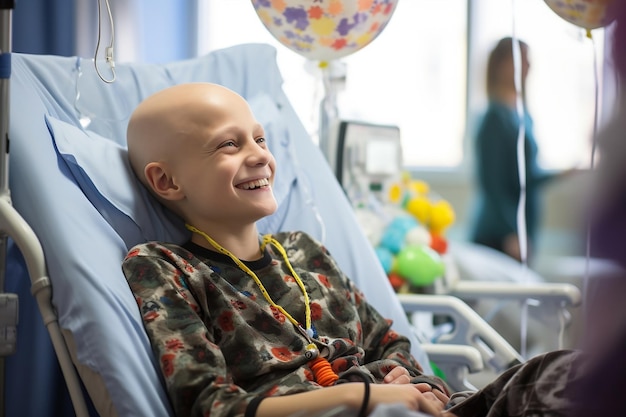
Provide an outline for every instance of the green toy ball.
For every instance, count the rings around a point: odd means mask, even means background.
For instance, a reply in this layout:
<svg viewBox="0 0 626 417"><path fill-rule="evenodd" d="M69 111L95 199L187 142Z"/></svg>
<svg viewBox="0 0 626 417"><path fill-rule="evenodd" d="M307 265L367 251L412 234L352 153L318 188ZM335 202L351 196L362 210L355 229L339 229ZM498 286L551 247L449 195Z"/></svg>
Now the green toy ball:
<svg viewBox="0 0 626 417"><path fill-rule="evenodd" d="M442 276L445 270L444 264L441 257L436 251L425 245L406 245L397 255L394 268L396 273L403 277L414 286L426 286L430 285L438 278Z"/></svg>

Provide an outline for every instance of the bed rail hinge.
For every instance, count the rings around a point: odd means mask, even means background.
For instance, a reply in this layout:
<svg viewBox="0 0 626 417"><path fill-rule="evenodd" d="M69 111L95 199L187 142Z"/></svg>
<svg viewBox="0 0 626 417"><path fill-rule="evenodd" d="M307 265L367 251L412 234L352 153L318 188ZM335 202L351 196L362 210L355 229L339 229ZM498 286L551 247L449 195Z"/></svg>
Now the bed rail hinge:
<svg viewBox="0 0 626 417"><path fill-rule="evenodd" d="M18 314L18 299L17 294L5 293L0 294L0 357L12 355L16 350L16 349Z"/></svg>

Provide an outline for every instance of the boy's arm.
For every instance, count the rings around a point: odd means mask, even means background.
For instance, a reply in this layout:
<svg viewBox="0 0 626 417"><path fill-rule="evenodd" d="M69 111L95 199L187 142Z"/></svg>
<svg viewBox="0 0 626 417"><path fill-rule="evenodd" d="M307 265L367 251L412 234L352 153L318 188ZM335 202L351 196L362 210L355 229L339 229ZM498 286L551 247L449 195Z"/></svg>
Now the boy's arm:
<svg viewBox="0 0 626 417"><path fill-rule="evenodd" d="M412 385L408 384L397 385L391 384L370 384L368 394L363 383L345 383L337 385L303 393L279 397L272 397L264 399L260 404L254 417L283 417L292 416L306 411L305 415L317 415L330 410L338 410L332 415L354 415L354 410L358 410L366 403L367 414L371 413L377 405L386 404L401 404L409 410L420 411L432 416L453 417L449 414L442 414L445 403L438 399L430 392L422 393ZM341 414L337 413L342 410Z"/></svg>
<svg viewBox="0 0 626 417"><path fill-rule="evenodd" d="M423 368L411 354L410 342L408 338L395 332L391 327L393 321L383 318L378 311L368 303L363 294L350 279L344 276L346 286L351 294L360 318L364 336L363 345L365 352L365 365L374 376L386 383L393 382L395 376L388 380L384 378L395 368L399 366L408 372L409 380L413 381L415 377L420 376L422 382L427 382L440 388L442 393L446 398L450 396L451 390L443 380L437 377L423 375Z"/></svg>

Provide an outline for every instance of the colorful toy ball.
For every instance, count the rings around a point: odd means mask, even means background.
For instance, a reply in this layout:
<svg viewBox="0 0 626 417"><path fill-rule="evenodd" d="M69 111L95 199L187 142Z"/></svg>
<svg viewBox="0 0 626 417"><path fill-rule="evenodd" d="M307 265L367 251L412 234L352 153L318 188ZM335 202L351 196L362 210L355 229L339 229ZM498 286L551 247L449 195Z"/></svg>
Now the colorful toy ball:
<svg viewBox="0 0 626 417"><path fill-rule="evenodd" d="M388 274L388 278L391 285L393 289L397 292L401 290L402 288L406 283L405 279L398 274L392 272Z"/></svg>
<svg viewBox="0 0 626 417"><path fill-rule="evenodd" d="M386 247L379 246L375 248L375 252L386 274L388 274L391 272L394 262L394 254Z"/></svg>
<svg viewBox="0 0 626 417"><path fill-rule="evenodd" d="M440 254L444 254L447 252L448 244L447 240L442 236L437 234L431 234L431 241L429 245L435 251Z"/></svg>
<svg viewBox="0 0 626 417"><path fill-rule="evenodd" d="M444 274L445 268L442 259L438 253L426 245L407 245L397 254L394 272L405 278L410 283L415 286L426 286L430 285L438 278Z"/></svg>
<svg viewBox="0 0 626 417"><path fill-rule="evenodd" d="M405 239L405 245L425 245L430 246L432 241L431 233L422 225L417 225L409 230L406 234Z"/></svg>
<svg viewBox="0 0 626 417"><path fill-rule="evenodd" d="M379 245L389 249L393 254L397 254L401 250L404 245L406 235L408 231L418 225L417 221L409 215L395 217L386 227L381 237Z"/></svg>

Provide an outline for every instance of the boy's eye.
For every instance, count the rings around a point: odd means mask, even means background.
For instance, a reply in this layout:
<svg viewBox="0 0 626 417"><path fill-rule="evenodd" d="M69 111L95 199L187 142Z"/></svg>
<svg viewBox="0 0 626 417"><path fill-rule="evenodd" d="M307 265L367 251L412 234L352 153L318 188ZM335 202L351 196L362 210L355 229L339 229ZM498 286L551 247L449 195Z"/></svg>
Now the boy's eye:
<svg viewBox="0 0 626 417"><path fill-rule="evenodd" d="M257 143L265 143L266 141L267 140L263 137L258 138L256 139Z"/></svg>
<svg viewBox="0 0 626 417"><path fill-rule="evenodd" d="M236 145L237 144L233 141L228 141L221 144L220 147L235 147Z"/></svg>

